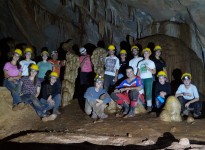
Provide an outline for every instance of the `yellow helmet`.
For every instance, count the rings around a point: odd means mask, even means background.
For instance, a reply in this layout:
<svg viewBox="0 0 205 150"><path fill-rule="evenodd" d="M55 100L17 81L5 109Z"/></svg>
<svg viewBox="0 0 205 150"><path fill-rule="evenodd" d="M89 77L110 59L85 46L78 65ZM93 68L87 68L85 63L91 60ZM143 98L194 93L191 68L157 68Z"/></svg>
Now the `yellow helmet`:
<svg viewBox="0 0 205 150"><path fill-rule="evenodd" d="M122 49L120 52L120 54L127 54L126 50Z"/></svg>
<svg viewBox="0 0 205 150"><path fill-rule="evenodd" d="M42 51L41 54L42 57L44 55L42 54L47 54L48 57L49 55L50 54L46 51Z"/></svg>
<svg viewBox="0 0 205 150"><path fill-rule="evenodd" d="M95 79L94 78L95 82L104 82L104 79L102 75L100 75L96 74Z"/></svg>
<svg viewBox="0 0 205 150"><path fill-rule="evenodd" d="M161 50L162 50L161 46L157 45L154 47L154 51Z"/></svg>
<svg viewBox="0 0 205 150"><path fill-rule="evenodd" d="M50 75L50 77L54 77L58 78L59 76L57 72L51 72Z"/></svg>
<svg viewBox="0 0 205 150"><path fill-rule="evenodd" d="M115 50L115 46L112 44L108 46L108 50Z"/></svg>
<svg viewBox="0 0 205 150"><path fill-rule="evenodd" d="M33 53L31 52L33 52L31 48L29 47L27 47L24 52L24 53L29 52Z"/></svg>
<svg viewBox="0 0 205 150"><path fill-rule="evenodd" d="M31 71L32 70L38 71L39 69L38 65L34 64L33 63L30 67Z"/></svg>
<svg viewBox="0 0 205 150"><path fill-rule="evenodd" d="M192 79L192 75L189 73L184 73L181 78L183 80L188 79Z"/></svg>
<svg viewBox="0 0 205 150"><path fill-rule="evenodd" d="M22 51L19 49L15 49L14 53L16 53L21 56L22 56Z"/></svg>
<svg viewBox="0 0 205 150"><path fill-rule="evenodd" d="M157 77L162 76L167 77L167 74L163 71L159 71L157 75Z"/></svg>
<svg viewBox="0 0 205 150"><path fill-rule="evenodd" d="M139 50L139 47L135 45L131 47L131 52L134 48L135 49Z"/></svg>
<svg viewBox="0 0 205 150"><path fill-rule="evenodd" d="M150 48L144 48L142 52L143 55L145 51L149 52L151 56L152 53Z"/></svg>

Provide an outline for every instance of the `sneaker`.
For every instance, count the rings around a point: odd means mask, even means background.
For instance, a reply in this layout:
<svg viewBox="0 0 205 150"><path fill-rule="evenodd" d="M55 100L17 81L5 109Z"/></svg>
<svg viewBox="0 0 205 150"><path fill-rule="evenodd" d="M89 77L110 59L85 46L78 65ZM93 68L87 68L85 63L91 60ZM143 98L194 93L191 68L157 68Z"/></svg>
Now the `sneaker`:
<svg viewBox="0 0 205 150"><path fill-rule="evenodd" d="M183 117L184 116L188 116L189 114L189 112L186 108L186 111L185 109L181 115Z"/></svg>
<svg viewBox="0 0 205 150"><path fill-rule="evenodd" d="M18 109L17 105L14 105L12 109L13 111L17 111Z"/></svg>
<svg viewBox="0 0 205 150"><path fill-rule="evenodd" d="M18 109L20 110L24 109L25 104L23 103L19 103L17 106Z"/></svg>
<svg viewBox="0 0 205 150"><path fill-rule="evenodd" d="M201 115L194 113L193 113L193 117L196 118L197 118Z"/></svg>
<svg viewBox="0 0 205 150"><path fill-rule="evenodd" d="M152 107L150 106L148 106L147 109L147 113L150 113L152 111Z"/></svg>
<svg viewBox="0 0 205 150"><path fill-rule="evenodd" d="M93 119L97 119L98 118L96 114L94 112L91 117Z"/></svg>
<svg viewBox="0 0 205 150"><path fill-rule="evenodd" d="M55 114L53 114L47 117L43 117L42 120L43 122L52 121L56 119L57 115Z"/></svg>
<svg viewBox="0 0 205 150"><path fill-rule="evenodd" d="M103 119L108 118L108 115L103 113L103 114L99 117Z"/></svg>

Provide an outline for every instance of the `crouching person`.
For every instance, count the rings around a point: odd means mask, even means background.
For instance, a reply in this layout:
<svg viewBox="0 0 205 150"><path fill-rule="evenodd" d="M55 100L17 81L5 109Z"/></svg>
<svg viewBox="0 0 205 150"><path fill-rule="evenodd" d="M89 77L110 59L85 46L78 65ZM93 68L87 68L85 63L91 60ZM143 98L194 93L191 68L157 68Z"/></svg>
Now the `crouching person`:
<svg viewBox="0 0 205 150"><path fill-rule="evenodd" d="M61 84L59 78L58 78L59 76L57 72L51 72L49 76L49 80L43 84L42 91L42 99L41 97L40 101L43 105L47 105L49 107L45 108L48 110L52 110L52 114L49 116L42 119L44 121L46 121L55 120L57 116L58 115L60 114L59 109L61 102Z"/></svg>
<svg viewBox="0 0 205 150"><path fill-rule="evenodd" d="M21 91L22 93L21 97L22 101L26 103L26 104L30 104L35 110L40 117L46 117L46 111L47 111L45 106L41 105L41 104L37 97L38 97L40 93L41 85L40 81L39 81L37 76L39 68L38 67L36 64L32 64L29 68L29 76L26 76L22 77L21 81L22 87Z"/></svg>
<svg viewBox="0 0 205 150"><path fill-rule="evenodd" d="M96 119L107 118L108 116L108 115L104 113L104 110L107 105L105 105L111 101L111 100L110 96L107 93L105 89L103 89L103 85L104 79L100 76L96 75L95 80L95 86L93 87L89 87L86 91L84 95L85 100L86 98L85 107L85 111L87 115L91 115L91 118Z"/></svg>
<svg viewBox="0 0 205 150"><path fill-rule="evenodd" d="M120 85L116 87L115 91L111 94L111 98L118 104L122 106L123 111L122 116L126 115L128 117L134 117L135 113L135 108L139 99L139 98L142 93L141 94L142 87L142 83L140 78L136 76L135 76L133 68L130 66L126 68L126 74L128 78L123 81L122 81Z"/></svg>
<svg viewBox="0 0 205 150"><path fill-rule="evenodd" d="M164 105L167 97L171 94L171 86L169 82L166 82L167 78L167 74L163 71L159 71L157 75L158 79L158 82L156 82L155 89L155 101L157 112L160 112Z"/></svg>
<svg viewBox="0 0 205 150"><path fill-rule="evenodd" d="M190 111L192 111L195 118L199 117L201 114L202 106L202 102L199 101L199 94L196 86L192 84L191 85L191 81L192 77L190 73L184 73L181 78L183 82L183 84L181 84L176 92L175 96L176 96L181 104L181 110L182 116L187 115L188 115Z"/></svg>

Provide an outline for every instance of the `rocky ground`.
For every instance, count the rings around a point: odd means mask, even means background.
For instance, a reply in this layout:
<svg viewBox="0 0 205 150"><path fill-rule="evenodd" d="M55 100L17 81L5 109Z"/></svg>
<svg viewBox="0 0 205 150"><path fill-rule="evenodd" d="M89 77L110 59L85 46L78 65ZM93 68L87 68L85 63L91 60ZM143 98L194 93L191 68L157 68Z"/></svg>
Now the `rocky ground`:
<svg viewBox="0 0 205 150"><path fill-rule="evenodd" d="M205 149L205 129L204 131L205 118L197 119L192 123L188 123L185 121L178 123L169 123L160 121L159 117L156 117L155 113L138 115L133 118L116 118L114 114L109 115L109 118L105 119L102 121L96 121L88 117L79 106L80 102L76 99L72 100L72 104L60 109L61 113L54 121L43 122L38 118L33 110L28 106L23 110L19 110L15 112L12 111L10 106L6 105L4 101L1 98L1 106L4 106L7 110L0 108L1 113L0 118L0 128L1 126L0 135L0 149L14 149L18 148L27 149L69 149L98 149L164 149Z"/></svg>

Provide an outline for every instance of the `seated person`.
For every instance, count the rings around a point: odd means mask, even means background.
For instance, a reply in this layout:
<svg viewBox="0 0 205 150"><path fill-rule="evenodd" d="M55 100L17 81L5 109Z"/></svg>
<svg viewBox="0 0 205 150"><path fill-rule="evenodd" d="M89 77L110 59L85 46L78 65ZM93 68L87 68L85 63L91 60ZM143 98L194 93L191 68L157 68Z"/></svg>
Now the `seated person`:
<svg viewBox="0 0 205 150"><path fill-rule="evenodd" d="M110 96L108 95L106 90L104 88L103 90L103 85L104 79L100 76L96 75L95 80L95 86L93 87L89 87L86 91L84 95L85 100L86 98L85 107L85 111L87 115L91 115L91 118L95 119L102 118L106 118L109 116L105 114L104 111L105 108L107 103L109 103L111 100Z"/></svg>
<svg viewBox="0 0 205 150"><path fill-rule="evenodd" d="M136 76L135 76L133 68L130 66L129 65L126 69L126 74L128 78L123 81L122 81L120 85L116 87L115 91L111 94L111 98L115 101L117 102L117 104L121 105L123 109L123 115L127 115L127 117L133 117L135 114L135 108L139 98L139 95L143 93L141 92L142 88L142 83L140 78ZM130 108L129 106L130 104Z"/></svg>
<svg viewBox="0 0 205 150"><path fill-rule="evenodd" d="M56 73L58 72L51 72L49 78L49 80L43 84L42 89L42 99L41 97L40 102L44 105L45 103L45 105L49 104L49 108L46 109L48 110L52 110L52 115L46 118L43 118L43 121L55 120L57 116L58 115L60 114L59 109L59 107L61 103L61 84L59 78L58 79L59 75Z"/></svg>
<svg viewBox="0 0 205 150"><path fill-rule="evenodd" d="M175 95L178 99L181 104L181 110L182 116L187 115L188 115L190 111L193 111L193 116L196 118L200 116L201 114L202 106L202 102L199 101L199 94L196 86L192 84L191 85L191 81L192 77L190 73L184 73L181 78L183 82L178 88Z"/></svg>
<svg viewBox="0 0 205 150"><path fill-rule="evenodd" d="M166 98L171 94L171 88L170 83L166 82L167 78L167 74L163 71L159 71L157 75L158 79L158 82L156 82L155 89L155 102L157 110L159 110L164 106Z"/></svg>

